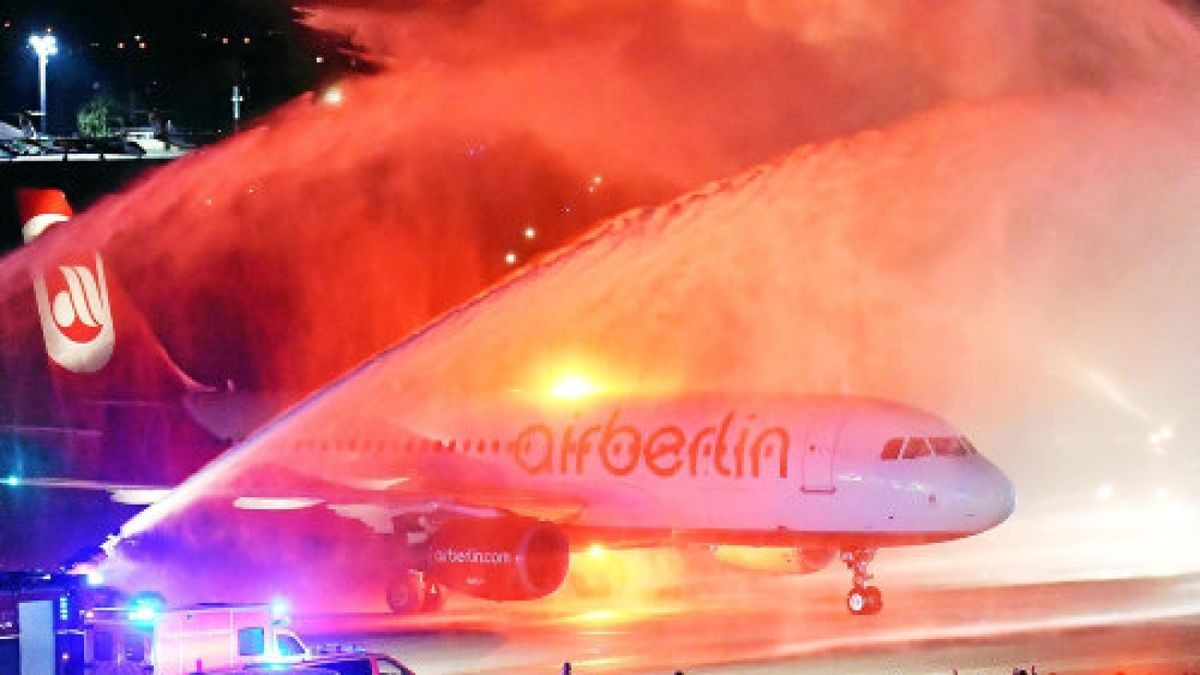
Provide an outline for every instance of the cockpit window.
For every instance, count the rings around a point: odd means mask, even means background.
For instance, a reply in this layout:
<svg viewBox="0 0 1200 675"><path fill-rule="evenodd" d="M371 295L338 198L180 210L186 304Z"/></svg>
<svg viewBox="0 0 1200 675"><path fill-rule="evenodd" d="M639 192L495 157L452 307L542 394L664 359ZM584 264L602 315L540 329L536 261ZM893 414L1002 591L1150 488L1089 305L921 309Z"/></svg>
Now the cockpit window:
<svg viewBox="0 0 1200 675"><path fill-rule="evenodd" d="M968 449L964 446L959 437L933 437L928 440L932 446L935 453L940 456L964 456L970 453Z"/></svg>
<svg viewBox="0 0 1200 675"><path fill-rule="evenodd" d="M884 446L881 455L881 460L894 460L898 458L904 442L903 438L896 437L888 440Z"/></svg>
<svg viewBox="0 0 1200 675"><path fill-rule="evenodd" d="M909 459L931 455L931 450L929 445L925 438L919 437L909 437L904 448L903 457Z"/></svg>

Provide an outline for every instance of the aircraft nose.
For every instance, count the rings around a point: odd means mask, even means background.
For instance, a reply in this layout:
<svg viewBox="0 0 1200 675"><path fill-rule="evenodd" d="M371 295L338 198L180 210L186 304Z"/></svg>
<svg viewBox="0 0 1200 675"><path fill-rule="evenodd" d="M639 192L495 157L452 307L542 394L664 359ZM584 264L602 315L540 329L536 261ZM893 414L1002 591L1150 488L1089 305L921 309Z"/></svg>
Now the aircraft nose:
<svg viewBox="0 0 1200 675"><path fill-rule="evenodd" d="M989 488L986 492L987 496L986 510L989 515L989 527L994 527L1002 523L1014 512L1016 503L1016 494L1015 487L1011 480L997 467L990 465Z"/></svg>

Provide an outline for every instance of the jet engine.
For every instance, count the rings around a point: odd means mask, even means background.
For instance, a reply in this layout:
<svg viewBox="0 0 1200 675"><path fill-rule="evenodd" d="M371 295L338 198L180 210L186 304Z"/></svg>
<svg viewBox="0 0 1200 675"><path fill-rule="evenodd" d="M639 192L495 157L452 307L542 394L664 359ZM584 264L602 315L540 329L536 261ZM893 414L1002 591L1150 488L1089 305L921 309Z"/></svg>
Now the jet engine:
<svg viewBox="0 0 1200 675"><path fill-rule="evenodd" d="M444 523L430 538L428 569L433 579L447 587L481 598L493 600L529 600L539 598L556 590L564 580L569 566L569 542L564 532L554 523L516 516L494 518L459 518Z"/></svg>
<svg viewBox="0 0 1200 675"><path fill-rule="evenodd" d="M763 547L722 545L713 548L713 555L718 561L735 568L762 573L783 574L806 574L819 571L829 565L837 556L838 551L834 548L822 547Z"/></svg>

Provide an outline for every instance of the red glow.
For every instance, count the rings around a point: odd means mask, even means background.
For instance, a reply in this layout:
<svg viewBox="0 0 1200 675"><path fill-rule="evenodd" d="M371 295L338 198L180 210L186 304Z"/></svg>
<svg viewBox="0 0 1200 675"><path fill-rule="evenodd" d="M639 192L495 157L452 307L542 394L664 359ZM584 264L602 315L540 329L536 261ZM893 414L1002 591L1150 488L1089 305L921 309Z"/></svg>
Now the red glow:
<svg viewBox="0 0 1200 675"><path fill-rule="evenodd" d="M545 362L575 355L655 396L684 390L847 391L905 400L962 421L1016 478L1030 504L1065 494L1089 514L1098 474L1109 470L1142 486L1180 466L1148 463L1119 441L1192 411L1196 301L1174 270L1194 270L1198 130L1191 96L1196 39L1185 20L1157 5L1110 5L1103 13L1069 3L1053 16L1009 3L950 2L941 9L862 9L858 3L821 3L798 9L683 2L653 7L484 3L470 11L318 7L309 20L324 25L351 22L387 67L377 78L344 82L345 106L295 100L242 135L172 165L93 209L72 227L79 237L48 242L0 271L0 295L9 300L29 293L25 263L45 261L68 247L102 247L172 354L203 381L252 388L309 391L504 275L506 255L526 266L503 287L414 340L387 381L340 403L355 412L403 383L397 404L431 414L459 405L464 393L542 389ZM588 238L548 258L535 258L591 222L635 204L652 202L733 174L659 207L602 223ZM1102 540L1101 563L1116 546L1153 559L1153 547ZM522 223L537 222L537 249L523 248Z"/></svg>

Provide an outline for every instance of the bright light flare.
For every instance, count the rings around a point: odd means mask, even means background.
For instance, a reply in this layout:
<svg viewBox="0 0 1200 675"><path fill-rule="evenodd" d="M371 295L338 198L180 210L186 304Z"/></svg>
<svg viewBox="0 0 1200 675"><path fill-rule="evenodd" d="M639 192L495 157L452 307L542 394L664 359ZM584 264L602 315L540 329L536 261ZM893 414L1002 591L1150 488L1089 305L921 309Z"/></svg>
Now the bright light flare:
<svg viewBox="0 0 1200 675"><path fill-rule="evenodd" d="M131 609L129 615L130 620L135 623L146 624L151 624L156 620L157 612L154 607L147 605L138 605Z"/></svg>
<svg viewBox="0 0 1200 675"><path fill-rule="evenodd" d="M278 622L286 620L289 616L290 606L286 599L280 598L275 598L270 604L270 609L272 620Z"/></svg>
<svg viewBox="0 0 1200 675"><path fill-rule="evenodd" d="M321 95L321 99L322 103L332 106L340 106L344 101L344 96L342 88L338 85L332 85L324 90Z"/></svg>
<svg viewBox="0 0 1200 675"><path fill-rule="evenodd" d="M51 56L56 55L58 51L57 46L57 40L55 36L48 34L43 35L30 35L28 43L34 50L40 59L47 59Z"/></svg>
<svg viewBox="0 0 1200 675"><path fill-rule="evenodd" d="M550 394L553 398L567 400L579 400L593 395L601 391L601 387L595 382L582 374L570 373L562 376L554 382L550 389Z"/></svg>
<svg viewBox="0 0 1200 675"><path fill-rule="evenodd" d="M1170 426L1163 426L1157 430L1150 432L1147 437L1150 444L1154 446L1159 446L1170 441L1174 438L1174 429Z"/></svg>
<svg viewBox="0 0 1200 675"><path fill-rule="evenodd" d="M144 626L152 626L156 621L163 607L161 597L154 594L140 594L133 599L129 609L129 618L132 623Z"/></svg>
<svg viewBox="0 0 1200 675"><path fill-rule="evenodd" d="M1096 490L1096 498L1101 501L1109 501L1115 496L1115 488L1110 484L1102 484Z"/></svg>
<svg viewBox="0 0 1200 675"><path fill-rule="evenodd" d="M601 559L604 555L606 550L603 544L595 543L588 547L588 555L594 559Z"/></svg>

